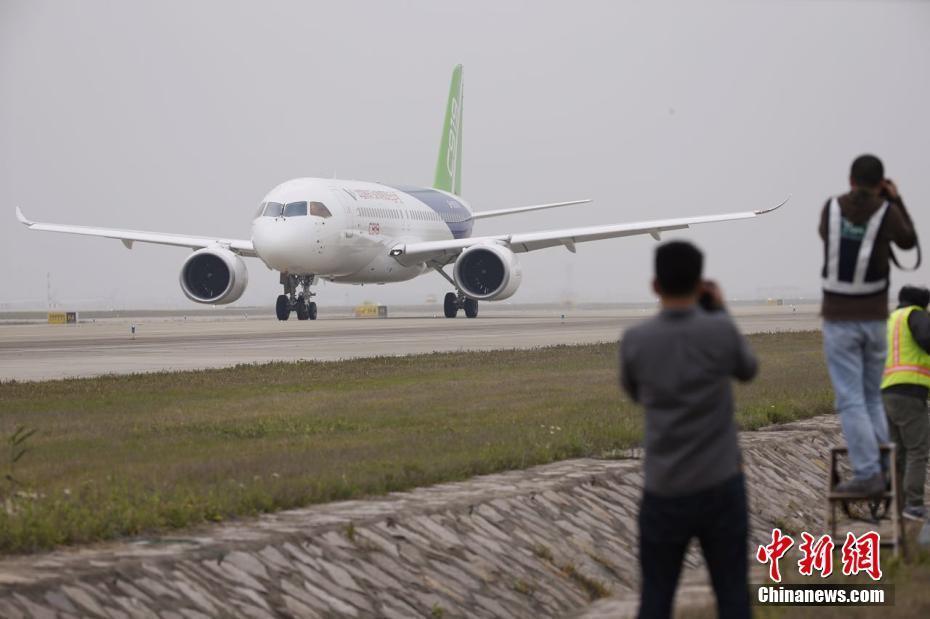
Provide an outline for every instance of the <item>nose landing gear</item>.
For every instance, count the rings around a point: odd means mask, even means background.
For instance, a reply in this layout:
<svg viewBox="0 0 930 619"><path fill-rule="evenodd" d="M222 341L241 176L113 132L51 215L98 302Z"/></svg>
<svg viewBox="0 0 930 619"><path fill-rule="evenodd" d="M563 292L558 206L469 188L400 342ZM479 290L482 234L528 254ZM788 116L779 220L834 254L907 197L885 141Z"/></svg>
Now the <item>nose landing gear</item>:
<svg viewBox="0 0 930 619"><path fill-rule="evenodd" d="M296 312L298 320L315 320L317 317L317 306L315 302L307 302L303 296L299 296L297 301Z"/></svg>
<svg viewBox="0 0 930 619"><path fill-rule="evenodd" d="M316 295L309 289L315 282L315 275L298 275L281 273L281 283L284 287L284 294L278 296L276 303L276 315L279 320L284 321L288 320L290 313L294 311L298 320L315 320L317 316L317 303L307 300Z"/></svg>
<svg viewBox="0 0 930 619"><path fill-rule="evenodd" d="M279 321L284 321L288 320L291 310L289 299L287 295L282 294L277 297L276 304L276 315Z"/></svg>

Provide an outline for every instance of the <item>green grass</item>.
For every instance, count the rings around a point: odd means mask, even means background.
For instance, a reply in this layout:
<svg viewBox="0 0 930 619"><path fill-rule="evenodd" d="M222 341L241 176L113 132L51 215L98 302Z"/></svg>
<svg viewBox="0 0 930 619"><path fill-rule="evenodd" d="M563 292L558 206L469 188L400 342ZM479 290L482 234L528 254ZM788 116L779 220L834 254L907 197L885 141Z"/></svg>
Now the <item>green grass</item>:
<svg viewBox="0 0 930 619"><path fill-rule="evenodd" d="M0 385L0 438L9 436L21 425L39 430L27 443L31 450L16 465L17 488L0 481L0 537L0 553L27 552L54 546L171 529L320 502L369 495L580 456L596 455L637 444L641 435L641 412L618 391L615 343L512 351L434 354L408 357L240 366L228 369ZM745 429L829 412L832 399L817 333L755 335L751 339L764 367L755 383L737 388L738 419ZM8 458L0 453L0 468Z"/></svg>

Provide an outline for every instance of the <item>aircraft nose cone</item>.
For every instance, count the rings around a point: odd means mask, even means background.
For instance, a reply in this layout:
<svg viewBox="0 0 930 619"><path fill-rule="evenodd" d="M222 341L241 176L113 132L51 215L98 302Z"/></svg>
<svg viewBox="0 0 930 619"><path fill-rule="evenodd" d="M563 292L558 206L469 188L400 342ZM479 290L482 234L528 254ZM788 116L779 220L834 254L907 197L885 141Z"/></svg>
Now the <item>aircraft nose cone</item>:
<svg viewBox="0 0 930 619"><path fill-rule="evenodd" d="M264 218L254 224L252 234L253 244L258 255L268 266L279 271L298 272L303 270L303 255L313 242L312 228L300 225L301 222L278 218Z"/></svg>

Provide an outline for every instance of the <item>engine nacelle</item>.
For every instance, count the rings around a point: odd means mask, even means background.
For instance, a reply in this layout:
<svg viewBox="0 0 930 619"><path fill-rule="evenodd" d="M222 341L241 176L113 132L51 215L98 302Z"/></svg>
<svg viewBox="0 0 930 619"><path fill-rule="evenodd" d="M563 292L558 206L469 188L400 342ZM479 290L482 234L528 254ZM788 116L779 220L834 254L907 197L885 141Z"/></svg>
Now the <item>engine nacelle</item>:
<svg viewBox="0 0 930 619"><path fill-rule="evenodd" d="M522 270L515 254L510 250L498 244L488 243L473 246L462 252L455 262L453 273L455 282L467 296L477 300L500 300L508 298L514 294L522 281Z"/></svg>
<svg viewBox="0 0 930 619"><path fill-rule="evenodd" d="M239 256L225 248L208 247L196 251L189 256L182 266L180 276L180 285L186 296L194 302L208 304L226 304L234 302L240 298L244 292L248 281L248 273L245 263Z"/></svg>

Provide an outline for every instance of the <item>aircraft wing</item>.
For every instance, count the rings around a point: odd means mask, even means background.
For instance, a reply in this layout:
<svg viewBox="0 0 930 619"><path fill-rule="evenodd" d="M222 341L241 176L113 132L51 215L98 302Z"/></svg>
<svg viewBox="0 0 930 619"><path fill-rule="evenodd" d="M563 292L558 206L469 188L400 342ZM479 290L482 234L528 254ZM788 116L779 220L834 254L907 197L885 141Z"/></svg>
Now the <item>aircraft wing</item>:
<svg viewBox="0 0 930 619"><path fill-rule="evenodd" d="M213 246L225 247L237 254L249 257L257 257L251 240L229 239L214 237L191 236L168 233L164 233L70 225L34 222L26 218L18 206L16 212L17 219L29 229L37 230L118 239L130 250L134 242L140 242L185 247L196 249Z"/></svg>
<svg viewBox="0 0 930 619"><path fill-rule="evenodd" d="M472 219L478 219L494 217L524 212L548 209L582 204L591 203L591 199L578 200L543 204L519 207L486 211L472 213Z"/></svg>
<svg viewBox="0 0 930 619"><path fill-rule="evenodd" d="M754 218L773 211L787 203L787 199L776 206L760 210L672 219L572 228L526 233L519 233L415 243L402 243L392 247L389 254L405 265L431 261L446 263L470 246L488 243L497 243L505 246L517 254L560 245L575 253L576 243L643 234L649 234L658 240L661 232L688 228L693 225Z"/></svg>

